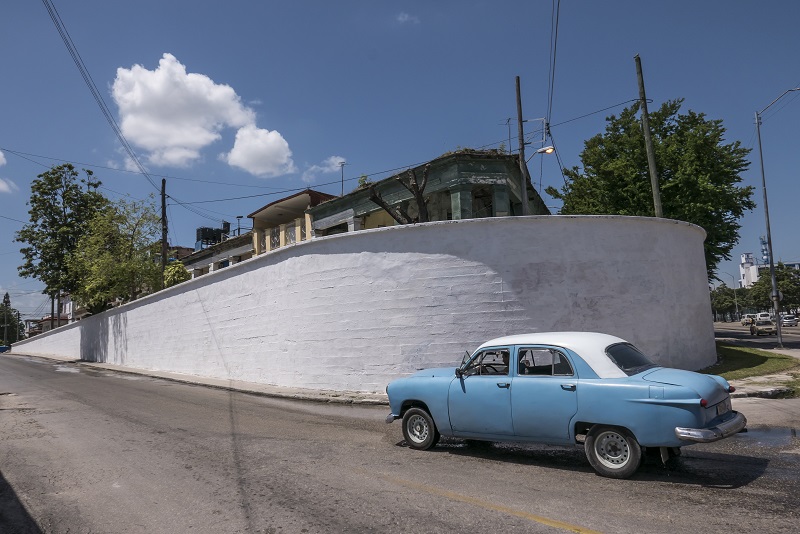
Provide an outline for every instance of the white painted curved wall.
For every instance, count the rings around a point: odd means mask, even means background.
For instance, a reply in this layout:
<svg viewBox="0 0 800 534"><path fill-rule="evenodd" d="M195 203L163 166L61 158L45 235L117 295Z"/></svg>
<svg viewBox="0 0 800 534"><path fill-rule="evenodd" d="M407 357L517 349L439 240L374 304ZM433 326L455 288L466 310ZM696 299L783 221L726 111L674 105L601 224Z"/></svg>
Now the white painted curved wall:
<svg viewBox="0 0 800 534"><path fill-rule="evenodd" d="M698 370L715 362L716 357L703 247L704 231L694 225L665 219L606 216L539 216L450 221L356 232L299 243L198 278L124 306L13 345L15 352L34 355L55 355L147 369L284 386L382 393L388 381L423 367L453 365L485 340L506 334L557 330L598 331L621 336L637 345L662 365Z"/></svg>

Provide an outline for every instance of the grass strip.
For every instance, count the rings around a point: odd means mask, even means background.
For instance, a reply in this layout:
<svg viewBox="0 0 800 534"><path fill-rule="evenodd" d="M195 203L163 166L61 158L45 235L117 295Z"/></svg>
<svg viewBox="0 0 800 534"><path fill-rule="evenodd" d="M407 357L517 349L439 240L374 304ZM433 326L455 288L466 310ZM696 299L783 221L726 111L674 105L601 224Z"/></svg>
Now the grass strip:
<svg viewBox="0 0 800 534"><path fill-rule="evenodd" d="M773 353L762 350L728 344L716 341L718 360L716 364L707 368L700 370L701 373L719 375L728 380L732 380L774 374L794 370L800 371L800 360L787 355Z"/></svg>

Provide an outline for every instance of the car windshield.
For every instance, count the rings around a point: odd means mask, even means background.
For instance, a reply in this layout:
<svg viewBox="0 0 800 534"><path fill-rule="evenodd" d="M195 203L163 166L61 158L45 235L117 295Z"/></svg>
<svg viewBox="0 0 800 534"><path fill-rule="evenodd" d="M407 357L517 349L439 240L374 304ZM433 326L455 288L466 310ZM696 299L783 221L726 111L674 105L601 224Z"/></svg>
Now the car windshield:
<svg viewBox="0 0 800 534"><path fill-rule="evenodd" d="M771 325L772 323L771 321L759 320L761 321L757 321L756 325L759 326L764 326Z"/></svg>
<svg viewBox="0 0 800 534"><path fill-rule="evenodd" d="M607 347L606 353L613 362L624 372L629 376L634 375L651 368L658 366L632 345L628 343L619 343Z"/></svg>

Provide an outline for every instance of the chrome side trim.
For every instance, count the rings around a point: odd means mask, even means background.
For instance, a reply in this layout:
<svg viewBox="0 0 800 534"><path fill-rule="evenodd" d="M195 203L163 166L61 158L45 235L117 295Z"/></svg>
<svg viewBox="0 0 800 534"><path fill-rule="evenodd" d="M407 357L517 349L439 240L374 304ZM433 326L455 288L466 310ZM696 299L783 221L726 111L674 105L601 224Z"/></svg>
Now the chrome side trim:
<svg viewBox="0 0 800 534"><path fill-rule="evenodd" d="M745 428L747 421L743 414L736 412L732 412L736 414L731 418L709 429L698 429L678 427L675 428L675 434L677 438L682 440L706 443L716 441L730 436L739 432Z"/></svg>

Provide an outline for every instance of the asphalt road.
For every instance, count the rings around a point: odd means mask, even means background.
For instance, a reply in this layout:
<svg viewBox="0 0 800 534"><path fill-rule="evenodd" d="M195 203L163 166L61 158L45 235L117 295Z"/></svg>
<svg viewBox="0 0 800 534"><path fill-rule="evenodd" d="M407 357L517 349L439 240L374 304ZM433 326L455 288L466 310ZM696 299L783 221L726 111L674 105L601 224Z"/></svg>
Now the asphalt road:
<svg viewBox="0 0 800 534"><path fill-rule="evenodd" d="M714 322L715 334L717 338L730 338L743 345L761 349L773 349L777 347L777 335L754 336L750 334L749 326L743 326L738 322ZM781 335L784 348L796 350L800 350L800 327L783 327L781 330Z"/></svg>
<svg viewBox="0 0 800 534"><path fill-rule="evenodd" d="M751 431L717 443L686 448L677 466L669 471L656 462L647 463L632 479L621 481L596 477L580 449L518 446L473 447L459 441L446 441L427 453L402 447L400 425L383 423L388 409L285 401L24 357L3 355L0 366L0 533L92 533L499 532L756 532L796 532L800 505L800 446L794 429L754 424Z"/></svg>

